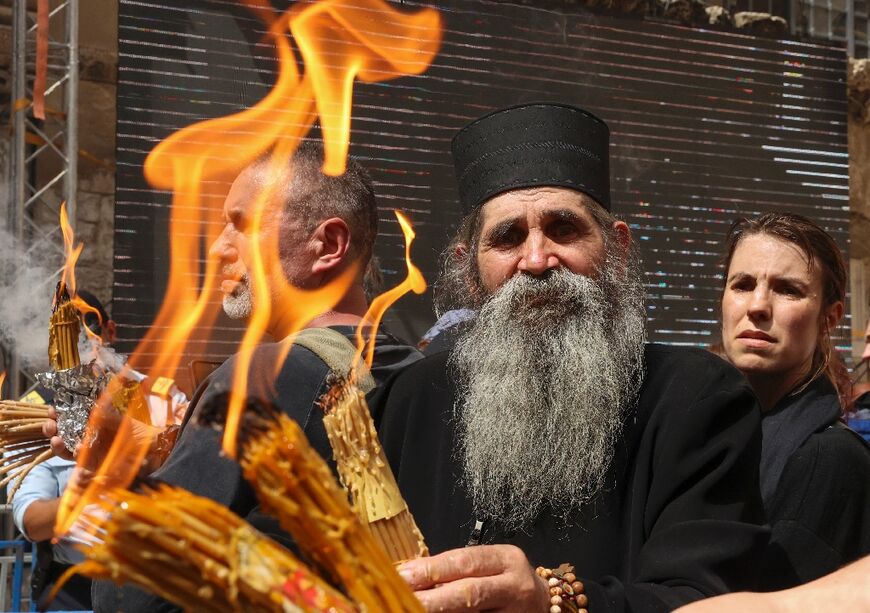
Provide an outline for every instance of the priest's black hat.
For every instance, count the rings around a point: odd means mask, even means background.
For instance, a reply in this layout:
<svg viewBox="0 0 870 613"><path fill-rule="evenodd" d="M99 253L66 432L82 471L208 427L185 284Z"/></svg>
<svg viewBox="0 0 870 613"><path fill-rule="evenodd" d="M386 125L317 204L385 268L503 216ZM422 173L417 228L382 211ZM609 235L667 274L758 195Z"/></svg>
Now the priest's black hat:
<svg viewBox="0 0 870 613"><path fill-rule="evenodd" d="M533 103L497 110L467 125L452 140L452 151L461 204L466 215L496 195L513 189L540 186L559 186L571 188L587 194L609 211L611 207L609 171L609 129L603 121L589 112L567 104Z"/></svg>

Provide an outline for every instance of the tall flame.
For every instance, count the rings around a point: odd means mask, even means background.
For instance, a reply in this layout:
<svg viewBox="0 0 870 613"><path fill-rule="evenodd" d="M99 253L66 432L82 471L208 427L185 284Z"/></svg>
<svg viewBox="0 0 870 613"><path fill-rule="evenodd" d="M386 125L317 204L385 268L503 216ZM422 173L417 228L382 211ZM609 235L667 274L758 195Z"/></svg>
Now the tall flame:
<svg viewBox="0 0 870 613"><path fill-rule="evenodd" d="M245 0L246 4L268 24L268 34L275 46L279 67L276 82L269 94L254 107L229 116L203 121L176 132L156 146L146 159L144 173L153 187L172 191L169 280L161 309L148 333L130 357L131 368L147 368L147 375L175 378L191 336L209 326L218 312L213 300L218 261L211 259L202 267L202 251L216 238L222 223L218 214L223 195L204 189L203 185L227 185L248 165L269 151L271 169L286 168L294 152L319 115L325 146L324 172L333 176L345 171L354 81L377 82L423 72L434 58L441 41L441 18L435 9L422 9L411 14L394 8L384 0L328 0L300 3L277 19L271 19L271 6L262 0ZM264 231L273 195L268 187L255 197L249 234L264 239L251 241L248 270L253 298L253 312L236 361L233 390L223 449L232 456L235 430L244 402L253 352L276 316L283 318L281 332L292 335L338 302L360 271L350 267L324 288L308 292L292 287L279 273L277 237ZM144 430L125 416L118 427L106 460L97 467L95 476L80 498L68 487L58 517L57 533L64 533L87 501L98 501L106 487L127 487L138 472L156 430ZM92 411L90 428L99 428L115 419L109 410ZM304 60L305 74L300 73L287 32L292 34ZM281 311L273 314L268 298L271 293L280 297ZM87 467L91 454L86 447L77 463ZM200 286L190 280L204 278Z"/></svg>
<svg viewBox="0 0 870 613"><path fill-rule="evenodd" d="M83 248L83 242L74 247L74 233L70 224L65 201L60 208L60 226L62 231L64 246L64 253L65 259L61 281L61 287L66 288L70 296L74 296L76 292L75 266Z"/></svg>
<svg viewBox="0 0 870 613"><path fill-rule="evenodd" d="M3 385L5 381L6 377L6 372L5 370L1 372L0 373L0 400L2 400L3 396Z"/></svg>
<svg viewBox="0 0 870 613"><path fill-rule="evenodd" d="M377 331L386 310L409 291L420 295L426 290L427 284L421 272L413 263L410 256L411 245L416 235L408 219L396 209L395 214L403 234L405 245L405 259L407 270L407 276L399 285L381 294L372 300L363 322L356 330L357 350L356 362L365 352L365 363L371 368L373 361L376 336ZM367 340L364 336L364 328L367 324L371 325Z"/></svg>
<svg viewBox="0 0 870 613"><path fill-rule="evenodd" d="M355 78L371 84L405 75L420 74L428 68L440 45L441 22L439 13L433 9L424 9L412 15L397 12L385 2L378 0L362 1L326 0L310 7L299 4L292 12L290 27L302 55L314 92L326 149L324 173L337 176L344 172L349 145L353 85Z"/></svg>

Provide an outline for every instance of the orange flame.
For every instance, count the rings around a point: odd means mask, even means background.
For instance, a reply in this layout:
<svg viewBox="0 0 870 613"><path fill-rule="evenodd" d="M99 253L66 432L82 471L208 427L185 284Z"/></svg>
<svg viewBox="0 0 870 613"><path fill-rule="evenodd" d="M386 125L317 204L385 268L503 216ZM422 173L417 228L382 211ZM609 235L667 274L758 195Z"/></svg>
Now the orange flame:
<svg viewBox="0 0 870 613"><path fill-rule="evenodd" d="M66 288L70 296L74 296L76 292L75 266L83 248L83 244L81 243L74 247L74 233L70 224L66 208L66 204L62 202L60 210L60 224L63 236L65 261L61 281L61 288Z"/></svg>
<svg viewBox="0 0 870 613"><path fill-rule="evenodd" d="M101 328L104 324L100 311L77 296L74 296L71 300L72 303L82 316L82 326L88 337L102 344L102 337L91 330L88 326L84 324L84 316L88 313L94 313L97 317Z"/></svg>
<svg viewBox="0 0 870 613"><path fill-rule="evenodd" d="M5 381L6 377L6 372L5 370L1 372L0 373L0 400L2 400L3 396L3 385Z"/></svg>
<svg viewBox="0 0 870 613"><path fill-rule="evenodd" d="M407 270L407 276L400 284L373 299L364 319L356 331L357 349L355 364L365 351L365 363L371 368L373 361L376 335L385 311L409 291L421 295L427 288L426 282L421 272L413 263L410 256L411 245L416 235L408 219L396 209L395 214L403 234L405 245L405 259ZM368 339L364 338L363 329L367 324L371 324Z"/></svg>
<svg viewBox="0 0 870 613"><path fill-rule="evenodd" d="M290 27L305 62L307 78L311 80L325 143L326 155L323 171L331 176L344 173L349 144L353 85L355 78L371 84L400 76L420 74L428 68L440 45L441 22L439 13L433 9L424 9L412 15L398 12L381 0L350 2L346 0L325 0L313 6L298 5L293 11Z"/></svg>
<svg viewBox="0 0 870 613"><path fill-rule="evenodd" d="M144 173L151 186L172 191L169 280L163 304L150 330L129 359L131 368L147 368L149 375L175 378L191 336L209 326L219 310L213 300L218 261L212 258L201 266L203 247L213 242L224 223L218 214L223 196L202 188L205 184L226 185L253 161L270 151L270 170L286 168L301 139L307 134L319 114L325 145L324 173L335 175L344 172L350 132L350 112L354 79L377 82L423 72L435 56L441 40L440 17L435 9L422 9L412 14L396 10L383 0L324 0L314 3L301 3L278 19L268 20L270 7L261 0L244 1L268 22L268 33L275 46L279 67L276 83L270 93L253 108L225 117L203 121L176 132L156 146L146 159ZM223 446L226 453L233 455L236 428L243 408L253 351L277 318L282 318L280 329L289 337L339 301L360 271L350 267L324 288L308 292L292 287L280 273L277 238L266 231L273 189L268 187L255 196L248 234L254 236L246 264L253 300L252 316L239 350ZM106 487L127 487L138 473L156 429L146 430L125 416L121 421L108 454L81 497L67 489L58 514L57 534L65 533L85 504L98 501ZM92 411L89 428L98 430L118 418L110 409ZM300 75L287 33L291 32L304 60L305 74ZM86 447L77 459L80 466L87 466L93 453ZM281 309L272 309L269 296L278 296ZM190 280L204 278L200 287Z"/></svg>

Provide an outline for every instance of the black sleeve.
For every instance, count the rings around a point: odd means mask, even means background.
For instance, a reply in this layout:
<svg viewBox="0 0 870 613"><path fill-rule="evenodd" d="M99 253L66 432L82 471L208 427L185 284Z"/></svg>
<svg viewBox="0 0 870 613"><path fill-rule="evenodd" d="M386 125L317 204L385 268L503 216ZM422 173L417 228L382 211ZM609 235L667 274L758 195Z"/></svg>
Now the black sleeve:
<svg viewBox="0 0 870 613"><path fill-rule="evenodd" d="M189 408L184 427L175 446L163 466L153 473L152 477L222 504L269 536L288 547L293 541L278 525L276 520L261 511L255 492L243 477L239 463L222 456L222 431L194 423L199 409L217 395L224 393L232 387L232 358L210 376L206 387L201 386ZM261 364L252 366L249 381L249 394L275 405L308 431L312 414L316 416L314 402L320 393L328 368L306 348L294 347L274 384L267 375L274 360L275 348L270 347L268 352L262 351ZM142 613L180 611L177 606L134 586L116 586L109 581L95 581L92 590L95 612L121 611ZM322 441L317 450L324 453Z"/></svg>
<svg viewBox="0 0 870 613"><path fill-rule="evenodd" d="M832 572L845 564L870 553L870 449L856 434L837 425L812 436L789 458L770 506L770 519L773 531L770 564L785 563L795 572L794 580L765 583L765 587L772 589L808 582Z"/></svg>

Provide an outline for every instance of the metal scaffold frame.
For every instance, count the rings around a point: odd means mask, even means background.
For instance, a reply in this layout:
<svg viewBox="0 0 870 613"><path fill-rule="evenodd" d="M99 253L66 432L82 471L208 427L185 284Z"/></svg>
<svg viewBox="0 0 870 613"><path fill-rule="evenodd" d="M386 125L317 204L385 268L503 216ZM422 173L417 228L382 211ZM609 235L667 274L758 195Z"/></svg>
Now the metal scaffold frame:
<svg viewBox="0 0 870 613"><path fill-rule="evenodd" d="M71 224L75 224L78 142L78 112L79 44L78 37L79 9L78 0L52 1L48 3L48 46L45 91L45 120L34 118L33 92L37 58L37 3L25 0L13 0L12 5L11 125L11 147L5 217L6 226L18 246L29 253L54 256L58 251L62 252L59 224L37 224L36 215L50 215L57 221L61 202L66 201ZM8 378L7 394L15 398L22 392L22 379L32 383L32 375L24 370L12 347L4 347Z"/></svg>

